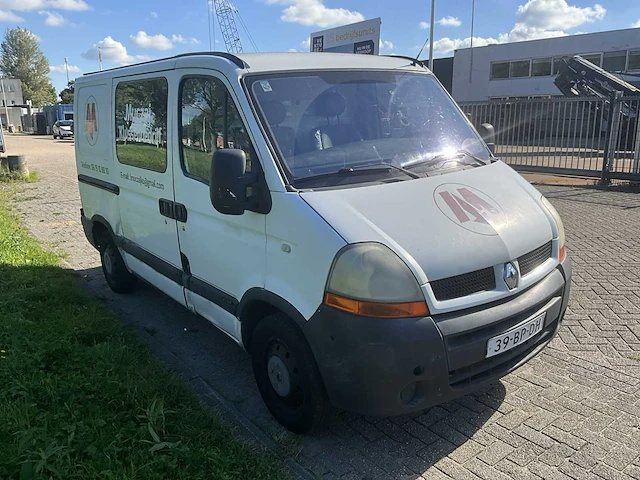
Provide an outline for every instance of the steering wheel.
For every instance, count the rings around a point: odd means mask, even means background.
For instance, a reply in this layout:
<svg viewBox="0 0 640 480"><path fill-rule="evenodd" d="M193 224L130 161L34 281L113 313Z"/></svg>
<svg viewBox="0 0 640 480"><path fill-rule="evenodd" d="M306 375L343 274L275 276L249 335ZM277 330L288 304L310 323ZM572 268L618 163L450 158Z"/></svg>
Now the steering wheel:
<svg viewBox="0 0 640 480"><path fill-rule="evenodd" d="M400 82L390 96L389 106L388 110L392 121L407 129L411 127L415 130L425 127L430 121L430 113L428 108L426 108L429 98L428 90L421 79L417 77L412 77L404 79Z"/></svg>

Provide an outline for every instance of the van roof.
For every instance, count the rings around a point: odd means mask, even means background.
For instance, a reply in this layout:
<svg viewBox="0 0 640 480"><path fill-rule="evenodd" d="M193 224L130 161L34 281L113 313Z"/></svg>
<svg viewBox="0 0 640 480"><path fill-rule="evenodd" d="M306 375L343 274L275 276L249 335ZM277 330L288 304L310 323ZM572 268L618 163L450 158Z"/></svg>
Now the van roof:
<svg viewBox="0 0 640 480"><path fill-rule="evenodd" d="M207 62L223 59L234 65L237 69L252 73L295 70L330 69L390 69L408 67L424 68L422 62L408 57L398 56L359 55L344 53L280 52L266 53L242 53L232 54L224 52L192 52L178 55L171 57L85 74L90 76L115 72L125 75L132 73L140 73L141 69L148 69L159 70L186 67L206 66Z"/></svg>

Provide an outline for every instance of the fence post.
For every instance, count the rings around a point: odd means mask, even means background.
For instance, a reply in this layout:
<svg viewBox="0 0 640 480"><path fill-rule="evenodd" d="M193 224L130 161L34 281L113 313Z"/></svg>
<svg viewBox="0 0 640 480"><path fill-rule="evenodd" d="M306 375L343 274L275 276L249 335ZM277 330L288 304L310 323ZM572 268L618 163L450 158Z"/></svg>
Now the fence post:
<svg viewBox="0 0 640 480"><path fill-rule="evenodd" d="M634 148L634 159L632 173L636 174L640 174L640 112L640 101L636 101L636 112L638 112L635 117L636 121L635 135Z"/></svg>
<svg viewBox="0 0 640 480"><path fill-rule="evenodd" d="M609 109L607 123L607 129L605 139L605 143L602 168L601 181L601 185L608 185L610 181L609 176L611 161L615 154L616 145L619 134L620 123L619 119L621 111L621 102L618 100L622 97L622 92L616 91L611 94L609 101Z"/></svg>

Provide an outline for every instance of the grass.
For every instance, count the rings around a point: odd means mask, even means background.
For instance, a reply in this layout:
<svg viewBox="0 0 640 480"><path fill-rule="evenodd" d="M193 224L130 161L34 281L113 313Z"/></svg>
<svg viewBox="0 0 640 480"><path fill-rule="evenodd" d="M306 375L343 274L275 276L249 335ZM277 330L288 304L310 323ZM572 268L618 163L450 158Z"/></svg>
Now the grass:
<svg viewBox="0 0 640 480"><path fill-rule="evenodd" d="M9 172L5 170L0 170L0 183L7 183L26 182L30 183L37 182L39 179L38 175L36 171L31 171L25 176L17 172Z"/></svg>
<svg viewBox="0 0 640 480"><path fill-rule="evenodd" d="M153 145L141 143L118 143L116 146L116 152L119 162L125 164L143 168L154 171L161 172L166 171L167 163L167 150Z"/></svg>
<svg viewBox="0 0 640 480"><path fill-rule="evenodd" d="M58 258L44 248L22 228L7 206L7 189L0 188L0 354L0 478L26 480L34 478L91 479L278 479L284 477L280 460L258 452L235 438L233 433L217 419L189 388L154 358L144 342L98 301L79 291L72 273L57 266Z"/></svg>

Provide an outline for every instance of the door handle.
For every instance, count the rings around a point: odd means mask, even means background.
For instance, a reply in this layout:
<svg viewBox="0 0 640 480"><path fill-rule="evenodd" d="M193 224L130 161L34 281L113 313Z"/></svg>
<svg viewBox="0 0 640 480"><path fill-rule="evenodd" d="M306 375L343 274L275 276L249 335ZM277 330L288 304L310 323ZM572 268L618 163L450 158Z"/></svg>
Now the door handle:
<svg viewBox="0 0 640 480"><path fill-rule="evenodd" d="M178 203L174 203L174 218L179 222L185 223L187 222L187 218L188 216L186 206L182 204Z"/></svg>
<svg viewBox="0 0 640 480"><path fill-rule="evenodd" d="M186 223L188 217L186 206L182 204L176 203L170 200L161 198L159 201L159 209L160 213L164 216L178 221L184 223Z"/></svg>
<svg viewBox="0 0 640 480"><path fill-rule="evenodd" d="M162 216L168 217L169 218L174 219L173 208L174 202L170 200L161 198L160 200L159 198L159 210Z"/></svg>

